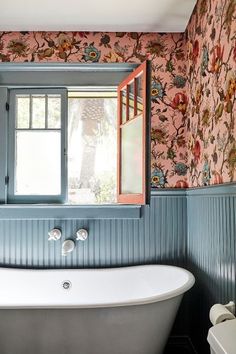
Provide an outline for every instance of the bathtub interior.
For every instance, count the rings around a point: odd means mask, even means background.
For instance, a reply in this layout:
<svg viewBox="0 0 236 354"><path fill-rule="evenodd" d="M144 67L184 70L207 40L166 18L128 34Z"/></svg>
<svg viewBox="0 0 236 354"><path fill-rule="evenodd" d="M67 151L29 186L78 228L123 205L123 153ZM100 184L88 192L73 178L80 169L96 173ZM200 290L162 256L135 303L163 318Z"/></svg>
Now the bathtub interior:
<svg viewBox="0 0 236 354"><path fill-rule="evenodd" d="M0 308L35 307L44 307L48 308L55 307L109 307L143 304L165 300L182 294L190 288L194 284L194 279L192 275L184 269L170 266L151 265L149 266L142 266L108 269L78 270L74 269L68 270L48 270L0 269L0 277L2 284L5 284L0 294Z"/></svg>

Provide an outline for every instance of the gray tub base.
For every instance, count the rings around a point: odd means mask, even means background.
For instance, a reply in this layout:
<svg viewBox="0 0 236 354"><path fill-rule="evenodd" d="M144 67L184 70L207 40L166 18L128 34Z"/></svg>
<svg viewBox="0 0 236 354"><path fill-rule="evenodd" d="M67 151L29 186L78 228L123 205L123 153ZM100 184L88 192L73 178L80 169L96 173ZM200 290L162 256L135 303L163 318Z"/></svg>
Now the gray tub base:
<svg viewBox="0 0 236 354"><path fill-rule="evenodd" d="M182 295L168 300L150 304L109 308L76 309L4 309L0 310L0 353L3 354L160 354L162 353L173 323Z"/></svg>

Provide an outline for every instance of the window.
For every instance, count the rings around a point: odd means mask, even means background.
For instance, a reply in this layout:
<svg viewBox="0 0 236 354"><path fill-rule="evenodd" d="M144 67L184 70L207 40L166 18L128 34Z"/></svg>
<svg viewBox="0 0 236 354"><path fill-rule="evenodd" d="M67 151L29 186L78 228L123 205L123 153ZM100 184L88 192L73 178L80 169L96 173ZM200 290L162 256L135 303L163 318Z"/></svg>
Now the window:
<svg viewBox="0 0 236 354"><path fill-rule="evenodd" d="M70 92L68 95L68 204L112 204L117 202L116 190L117 188L116 174L117 162L117 146L116 142L117 136L117 92Z"/></svg>
<svg viewBox="0 0 236 354"><path fill-rule="evenodd" d="M64 202L66 197L66 177L67 173L66 164L66 115L67 107L66 90L30 89L23 89L21 90L10 90L9 133L9 147L8 158L9 174L8 197L8 202Z"/></svg>
<svg viewBox="0 0 236 354"><path fill-rule="evenodd" d="M63 88L36 87L9 88L9 119L7 129L8 141L3 141L7 155L6 172L5 203L26 203L33 204L37 203L78 205L95 204L145 204L147 199L147 185L148 162L147 157L148 141L146 137L148 132L147 75L147 63L145 63L135 70L114 90L106 86L97 88L92 85L88 88L67 86ZM3 189L0 184L1 195Z"/></svg>
<svg viewBox="0 0 236 354"><path fill-rule="evenodd" d="M147 62L144 62L118 86L118 105L119 109L118 114L118 154L119 158L118 163L118 202L129 204L145 204L147 196L147 189L148 161L147 156L148 134L149 130L147 124L148 121L147 116L148 114L147 109L148 105L147 100Z"/></svg>

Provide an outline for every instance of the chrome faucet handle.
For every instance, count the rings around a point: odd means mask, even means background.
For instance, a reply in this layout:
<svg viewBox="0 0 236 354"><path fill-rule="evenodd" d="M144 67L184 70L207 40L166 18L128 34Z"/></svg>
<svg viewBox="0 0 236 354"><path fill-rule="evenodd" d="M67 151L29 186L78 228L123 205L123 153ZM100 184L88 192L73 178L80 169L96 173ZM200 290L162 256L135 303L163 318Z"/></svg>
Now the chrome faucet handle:
<svg viewBox="0 0 236 354"><path fill-rule="evenodd" d="M48 233L48 241L52 241L50 240L56 241L61 239L62 233L60 229L59 228L55 228L51 230Z"/></svg>
<svg viewBox="0 0 236 354"><path fill-rule="evenodd" d="M76 240L78 240L85 241L88 237L88 231L85 229L79 229L76 233Z"/></svg>

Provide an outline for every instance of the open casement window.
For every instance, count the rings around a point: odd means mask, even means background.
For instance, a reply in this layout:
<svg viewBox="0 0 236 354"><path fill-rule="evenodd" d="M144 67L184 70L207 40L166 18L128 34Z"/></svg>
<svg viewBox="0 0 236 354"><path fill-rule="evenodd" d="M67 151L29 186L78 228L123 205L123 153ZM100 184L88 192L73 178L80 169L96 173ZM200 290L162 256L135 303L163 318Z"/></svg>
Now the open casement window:
<svg viewBox="0 0 236 354"><path fill-rule="evenodd" d="M11 89L10 94L9 129L8 160L8 173L9 177L8 188L8 202L13 203L61 203L65 202L66 194L67 177L66 160L66 128L67 106L67 93L66 89Z"/></svg>
<svg viewBox="0 0 236 354"><path fill-rule="evenodd" d="M121 83L118 87L118 175L118 203L133 204L146 204L147 198L147 179L148 169L147 152L149 140L148 137L148 118L149 112L148 95L148 63L147 61L142 64Z"/></svg>

